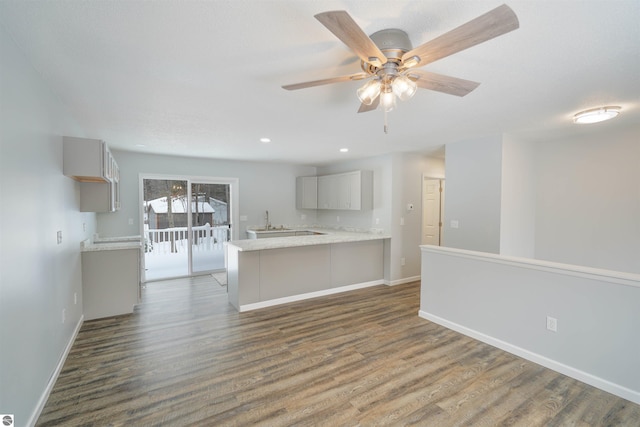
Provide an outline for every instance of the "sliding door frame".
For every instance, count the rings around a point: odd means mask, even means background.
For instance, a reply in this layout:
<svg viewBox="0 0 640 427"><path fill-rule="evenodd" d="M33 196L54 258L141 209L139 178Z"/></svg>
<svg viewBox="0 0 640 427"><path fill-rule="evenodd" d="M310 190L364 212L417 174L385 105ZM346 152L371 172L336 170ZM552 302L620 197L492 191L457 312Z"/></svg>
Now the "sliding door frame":
<svg viewBox="0 0 640 427"><path fill-rule="evenodd" d="M187 181L187 200L192 201L191 187L192 183L208 184L218 184L229 185L230 196L229 215L231 226L231 240L237 240L239 236L239 178L229 177L197 176L187 175L157 174L139 173L139 191L138 204L140 231L140 235L144 237L144 214L143 210L144 192L144 179ZM188 244L188 277L193 276L192 248L191 233L189 233ZM187 203L187 225L190 230L192 227L192 220L191 203ZM146 283L145 256L141 258L142 282ZM225 267L226 265L226 250L225 252Z"/></svg>

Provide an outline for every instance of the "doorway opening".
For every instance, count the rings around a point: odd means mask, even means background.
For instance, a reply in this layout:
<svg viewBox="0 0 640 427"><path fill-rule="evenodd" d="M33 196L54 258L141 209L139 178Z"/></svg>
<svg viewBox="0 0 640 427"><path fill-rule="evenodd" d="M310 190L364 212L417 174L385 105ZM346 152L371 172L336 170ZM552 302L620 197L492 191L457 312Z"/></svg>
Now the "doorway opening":
<svg viewBox="0 0 640 427"><path fill-rule="evenodd" d="M225 256L225 243L235 237L234 229L237 194L237 179L147 176L140 176L142 231L144 245L143 282L224 272L226 267Z"/></svg>

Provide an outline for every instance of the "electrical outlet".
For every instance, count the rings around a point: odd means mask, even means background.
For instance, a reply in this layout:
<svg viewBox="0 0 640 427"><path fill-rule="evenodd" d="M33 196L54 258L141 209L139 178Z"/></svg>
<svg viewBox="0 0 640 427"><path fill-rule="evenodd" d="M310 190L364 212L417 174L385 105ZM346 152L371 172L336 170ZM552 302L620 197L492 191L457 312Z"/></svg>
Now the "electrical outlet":
<svg viewBox="0 0 640 427"><path fill-rule="evenodd" d="M60 230L61 231L57 231L57 244L61 244L62 242L62 231Z"/></svg>
<svg viewBox="0 0 640 427"><path fill-rule="evenodd" d="M405 266L405 259L403 256L400 261L401 261L401 266Z"/></svg>
<svg viewBox="0 0 640 427"><path fill-rule="evenodd" d="M400 226L404 226L405 224L405 222L404 217L401 217L400 220Z"/></svg>
<svg viewBox="0 0 640 427"><path fill-rule="evenodd" d="M77 293L74 293L74 305L77 305Z"/></svg>
<svg viewBox="0 0 640 427"><path fill-rule="evenodd" d="M86 223L83 223L82 226L83 232L86 232Z"/></svg>
<svg viewBox="0 0 640 427"><path fill-rule="evenodd" d="M134 223L134 222L133 218L129 218L128 220L128 224L131 225L135 224Z"/></svg>
<svg viewBox="0 0 640 427"><path fill-rule="evenodd" d="M64 324L66 320L66 309L63 309L62 312L62 323Z"/></svg>
<svg viewBox="0 0 640 427"><path fill-rule="evenodd" d="M379 225L380 221L380 219L378 218L375 219L375 224L378 225Z"/></svg>
<svg viewBox="0 0 640 427"><path fill-rule="evenodd" d="M451 228L455 229L459 228L459 221L457 220L451 220L450 225Z"/></svg>
<svg viewBox="0 0 640 427"><path fill-rule="evenodd" d="M546 324L547 330L554 332L557 332L557 319L549 316L547 316L546 320Z"/></svg>
<svg viewBox="0 0 640 427"><path fill-rule="evenodd" d="M336 219L337 222L340 222L340 216L337 216Z"/></svg>

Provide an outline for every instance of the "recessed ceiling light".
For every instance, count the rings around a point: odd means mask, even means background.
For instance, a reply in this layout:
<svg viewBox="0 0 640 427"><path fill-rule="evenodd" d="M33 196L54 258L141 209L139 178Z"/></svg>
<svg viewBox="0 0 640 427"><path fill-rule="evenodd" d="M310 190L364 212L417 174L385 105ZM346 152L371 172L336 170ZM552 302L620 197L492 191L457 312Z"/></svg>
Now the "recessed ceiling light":
<svg viewBox="0 0 640 427"><path fill-rule="evenodd" d="M270 143L271 141L271 139L270 138L262 137L264 138L260 138L260 142L265 143Z"/></svg>
<svg viewBox="0 0 640 427"><path fill-rule="evenodd" d="M607 106L590 109L580 112L574 115L574 123L581 124L588 124L595 123L611 119L616 117L620 112L621 107L617 106Z"/></svg>
<svg viewBox="0 0 640 427"><path fill-rule="evenodd" d="M349 149L347 148L342 148L338 151L345 153L349 151Z"/></svg>
<svg viewBox="0 0 640 427"><path fill-rule="evenodd" d="M134 146L139 147L146 147L146 145L144 144L137 144Z"/></svg>

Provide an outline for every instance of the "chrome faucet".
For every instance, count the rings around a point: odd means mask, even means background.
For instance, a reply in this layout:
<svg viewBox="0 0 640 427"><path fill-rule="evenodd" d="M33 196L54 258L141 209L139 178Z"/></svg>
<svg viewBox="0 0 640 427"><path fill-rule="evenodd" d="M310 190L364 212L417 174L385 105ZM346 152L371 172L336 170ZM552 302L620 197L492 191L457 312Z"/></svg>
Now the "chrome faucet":
<svg viewBox="0 0 640 427"><path fill-rule="evenodd" d="M268 230L272 227L271 226L269 219L269 212L267 209L265 217L266 226L265 224L265 229Z"/></svg>

